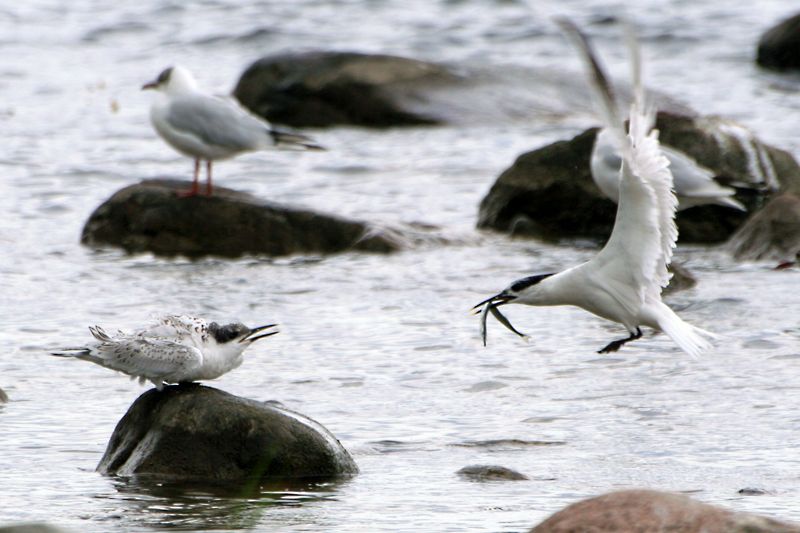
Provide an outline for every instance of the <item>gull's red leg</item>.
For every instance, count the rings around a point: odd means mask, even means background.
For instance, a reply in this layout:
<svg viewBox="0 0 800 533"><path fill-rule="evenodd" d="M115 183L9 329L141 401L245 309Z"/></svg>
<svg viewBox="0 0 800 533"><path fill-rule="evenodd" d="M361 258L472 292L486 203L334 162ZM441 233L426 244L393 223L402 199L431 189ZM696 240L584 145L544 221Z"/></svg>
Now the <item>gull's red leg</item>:
<svg viewBox="0 0 800 533"><path fill-rule="evenodd" d="M206 164L207 176L206 195L209 196L212 194L212 160L207 160Z"/></svg>
<svg viewBox="0 0 800 533"><path fill-rule="evenodd" d="M192 187L189 191L182 191L178 192L178 196L183 197L196 196L199 191L199 181L200 163L200 159L195 159L194 164L194 173Z"/></svg>

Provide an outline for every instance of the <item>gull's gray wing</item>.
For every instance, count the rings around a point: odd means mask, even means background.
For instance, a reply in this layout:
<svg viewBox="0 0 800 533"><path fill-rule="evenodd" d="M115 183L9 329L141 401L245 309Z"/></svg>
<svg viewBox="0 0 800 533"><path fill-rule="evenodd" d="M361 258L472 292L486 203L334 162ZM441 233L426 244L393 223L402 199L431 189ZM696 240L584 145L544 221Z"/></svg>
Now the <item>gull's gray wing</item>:
<svg viewBox="0 0 800 533"><path fill-rule="evenodd" d="M194 136L207 145L237 151L257 150L271 143L269 136L270 125L256 117L228 98L193 93L174 97L169 106L165 118L170 127L182 134Z"/></svg>

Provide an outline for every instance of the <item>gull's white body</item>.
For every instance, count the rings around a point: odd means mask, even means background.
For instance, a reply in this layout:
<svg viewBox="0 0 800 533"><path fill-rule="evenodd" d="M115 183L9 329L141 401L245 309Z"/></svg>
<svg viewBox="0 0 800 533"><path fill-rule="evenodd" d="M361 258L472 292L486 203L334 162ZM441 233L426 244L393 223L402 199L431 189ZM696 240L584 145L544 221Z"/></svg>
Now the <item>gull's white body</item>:
<svg viewBox="0 0 800 533"><path fill-rule="evenodd" d="M244 351L251 343L234 341L218 342L209 330L210 324L203 319L187 316L170 315L159 319L156 323L131 333L118 332L109 336L103 329L96 326L89 329L96 340L85 347L65 349L53 355L68 356L89 361L126 374L143 382L150 379L160 391L166 383L179 383L214 379L242 365Z"/></svg>
<svg viewBox="0 0 800 533"><path fill-rule="evenodd" d="M213 96L199 91L196 83L190 72L183 67L174 66L168 82L162 90L156 91L150 111L150 118L153 126L159 135L178 152L191 158L212 161L227 159L244 152L273 148L275 143L269 133L271 125L247 111L231 98Z"/></svg>
<svg viewBox="0 0 800 533"><path fill-rule="evenodd" d="M653 129L655 111L645 107L639 72L638 49L631 37L631 49L633 54L635 97L629 115L629 133L624 131L622 119L617 114L611 89L588 44L577 28L569 21L560 21L561 26L578 48L590 71L592 84L602 105L603 118L623 159L618 180L618 206L613 230L603 249L588 262L552 275L531 276L515 282L502 292L478 305L487 304L483 314L484 322L489 307L514 303L538 306L575 305L603 318L622 324L632 336L609 344L601 352L614 351L626 342L641 336L640 325L664 332L687 353L695 355L710 347L711 334L684 322L661 300L661 292L671 279L667 269L678 234L674 220L677 203L668 161L661 150L657 131Z"/></svg>
<svg viewBox="0 0 800 533"><path fill-rule="evenodd" d="M686 209L697 205L714 204L733 208L742 211L746 211L745 207L734 198L735 190L721 185L714 180L714 174L683 153L662 145L661 150L669 162L669 167L673 177L674 189L679 201L678 210ZM592 178L603 194L618 203L620 171L622 159L612 130L607 127L599 130L593 149L590 163Z"/></svg>

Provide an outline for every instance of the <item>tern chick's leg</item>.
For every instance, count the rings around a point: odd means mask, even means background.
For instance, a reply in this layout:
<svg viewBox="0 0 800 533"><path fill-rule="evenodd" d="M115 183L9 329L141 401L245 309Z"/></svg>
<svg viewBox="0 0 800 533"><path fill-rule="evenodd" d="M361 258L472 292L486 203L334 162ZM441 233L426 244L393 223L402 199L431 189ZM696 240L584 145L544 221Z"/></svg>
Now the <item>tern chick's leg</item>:
<svg viewBox="0 0 800 533"><path fill-rule="evenodd" d="M638 326L635 333L631 333L629 337L622 339L616 340L611 342L602 349L597 352L603 354L608 353L615 352L621 348L624 344L630 341L638 339L642 336L642 332Z"/></svg>

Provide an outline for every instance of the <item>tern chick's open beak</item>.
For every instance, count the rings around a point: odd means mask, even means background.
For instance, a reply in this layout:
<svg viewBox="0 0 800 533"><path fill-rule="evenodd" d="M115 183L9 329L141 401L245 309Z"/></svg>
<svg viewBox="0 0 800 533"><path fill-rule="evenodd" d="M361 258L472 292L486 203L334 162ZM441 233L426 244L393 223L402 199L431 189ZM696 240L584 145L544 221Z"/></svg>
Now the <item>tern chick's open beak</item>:
<svg viewBox="0 0 800 533"><path fill-rule="evenodd" d="M272 331L267 332L256 336L256 334L265 330L271 328L277 327L277 324L270 324L253 328L243 337L237 342L249 342L251 343L257 340L280 333L278 330Z"/></svg>

